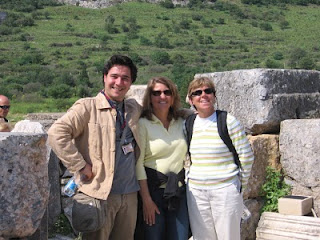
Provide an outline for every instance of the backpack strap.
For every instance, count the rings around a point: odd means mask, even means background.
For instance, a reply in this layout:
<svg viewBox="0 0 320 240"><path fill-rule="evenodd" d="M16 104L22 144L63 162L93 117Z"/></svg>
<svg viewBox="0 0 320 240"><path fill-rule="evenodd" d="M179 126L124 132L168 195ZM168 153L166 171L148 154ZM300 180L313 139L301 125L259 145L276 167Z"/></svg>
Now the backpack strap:
<svg viewBox="0 0 320 240"><path fill-rule="evenodd" d="M189 116L188 116L186 120L185 121L184 128L185 126L185 133L188 149L188 153L190 157L190 144L192 137L193 131L193 127L195 119L197 115L198 114L193 114Z"/></svg>
<svg viewBox="0 0 320 240"><path fill-rule="evenodd" d="M218 134L219 132L220 137L227 146L229 150L233 155L234 161L237 166L241 169L242 169L238 154L233 144L228 131L227 126L227 113L226 111L216 110L217 118Z"/></svg>
<svg viewBox="0 0 320 240"><path fill-rule="evenodd" d="M228 131L227 126L227 113L226 111L216 110L217 118L217 122L218 132L220 137L226 145L231 153L233 154L234 161L237 166L241 169L241 165L238 154L233 144ZM186 120L185 121L185 132L188 149L189 157L190 155L190 143L192 138L194 121L197 115L198 114L193 114L189 116L188 116Z"/></svg>

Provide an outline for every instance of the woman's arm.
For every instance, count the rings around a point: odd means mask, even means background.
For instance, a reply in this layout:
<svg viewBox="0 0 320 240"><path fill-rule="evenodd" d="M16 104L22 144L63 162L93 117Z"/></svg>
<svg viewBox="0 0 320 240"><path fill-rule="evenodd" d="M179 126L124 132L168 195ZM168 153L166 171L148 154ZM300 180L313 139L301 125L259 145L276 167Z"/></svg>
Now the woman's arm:
<svg viewBox="0 0 320 240"><path fill-rule="evenodd" d="M157 206L152 199L149 192L147 181L146 179L142 180L139 180L140 188L140 194L142 199L143 205L143 215L145 223L151 226L154 224L155 224L155 213L160 214L160 212Z"/></svg>

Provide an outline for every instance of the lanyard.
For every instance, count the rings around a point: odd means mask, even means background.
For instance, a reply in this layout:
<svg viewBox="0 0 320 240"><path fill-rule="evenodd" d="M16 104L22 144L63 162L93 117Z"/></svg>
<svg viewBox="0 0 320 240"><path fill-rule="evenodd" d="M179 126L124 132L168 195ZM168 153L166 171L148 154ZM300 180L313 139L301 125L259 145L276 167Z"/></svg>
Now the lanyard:
<svg viewBox="0 0 320 240"><path fill-rule="evenodd" d="M111 107L111 108L116 110L117 112L117 116L119 116L121 130L123 130L126 126L126 121L124 117L124 112L125 111L121 111L116 107L114 102L107 96L103 90L100 92L105 96ZM123 110L124 110L124 102L123 104Z"/></svg>

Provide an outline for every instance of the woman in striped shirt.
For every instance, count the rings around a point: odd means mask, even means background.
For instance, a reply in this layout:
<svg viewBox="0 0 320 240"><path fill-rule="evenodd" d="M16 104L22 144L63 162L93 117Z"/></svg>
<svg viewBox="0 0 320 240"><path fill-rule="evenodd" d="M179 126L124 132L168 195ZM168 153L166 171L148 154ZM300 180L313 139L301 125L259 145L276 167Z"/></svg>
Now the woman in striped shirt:
<svg viewBox="0 0 320 240"><path fill-rule="evenodd" d="M228 113L226 121L228 131L233 144L238 154L241 165L241 171L235 162L232 154L219 135L217 125L217 115L214 106L216 100L215 91L215 87L211 79L203 78L194 79L189 85L188 92L189 101L193 106L197 110L198 114L194 122L192 138L190 144L190 156L192 164L187 175L187 197L190 222L194 240L204 240L208 239L219 240L240 240L240 224L243 207L243 201L240 189L245 190L254 158L249 142L242 127L236 118Z"/></svg>

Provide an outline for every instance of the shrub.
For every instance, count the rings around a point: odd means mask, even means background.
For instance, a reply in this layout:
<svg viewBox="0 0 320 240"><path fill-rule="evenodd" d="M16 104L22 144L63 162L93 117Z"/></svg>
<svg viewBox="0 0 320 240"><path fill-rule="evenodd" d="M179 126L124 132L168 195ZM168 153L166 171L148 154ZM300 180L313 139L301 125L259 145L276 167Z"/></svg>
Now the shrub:
<svg viewBox="0 0 320 240"><path fill-rule="evenodd" d="M160 1L160 6L161 6L168 9L173 9L174 7L174 5L171 0L166 0L161 2Z"/></svg>
<svg viewBox="0 0 320 240"><path fill-rule="evenodd" d="M283 66L280 64L276 61L271 59L267 59L265 65L267 68L280 68Z"/></svg>
<svg viewBox="0 0 320 240"><path fill-rule="evenodd" d="M190 29L190 24L191 24L189 20L188 19L184 19L179 22L179 26L183 29Z"/></svg>
<svg viewBox="0 0 320 240"><path fill-rule="evenodd" d="M88 97L91 96L91 92L89 88L87 87L89 86L78 85L80 86L77 86L76 92L76 96L80 98Z"/></svg>
<svg viewBox="0 0 320 240"><path fill-rule="evenodd" d="M64 72L54 79L55 85L65 84L71 87L74 87L76 85L75 82L75 81L72 75L70 74L72 73Z"/></svg>
<svg viewBox="0 0 320 240"><path fill-rule="evenodd" d="M260 25L259 25L262 30L269 31L273 31L272 25L270 23L264 22L266 23L260 23Z"/></svg>
<svg viewBox="0 0 320 240"><path fill-rule="evenodd" d="M166 51L156 51L151 55L151 59L158 64L165 65L165 64L169 64L171 63L170 56Z"/></svg>
<svg viewBox="0 0 320 240"><path fill-rule="evenodd" d="M42 64L44 59L44 56L40 53L36 52L32 52L25 55L16 60L16 63L20 65L35 64Z"/></svg>
<svg viewBox="0 0 320 240"><path fill-rule="evenodd" d="M249 52L249 50L246 44L245 43L241 43L240 46L240 51L243 52Z"/></svg>
<svg viewBox="0 0 320 240"><path fill-rule="evenodd" d="M114 16L110 15L105 19L105 29L108 33L113 34L119 33L119 30L114 26L115 18Z"/></svg>
<svg viewBox="0 0 320 240"><path fill-rule="evenodd" d="M31 82L27 83L27 84L23 86L23 92L26 93L34 93L40 91L42 87L42 84L39 82Z"/></svg>
<svg viewBox="0 0 320 240"><path fill-rule="evenodd" d="M205 44L205 45L209 44L213 44L214 42L211 36L205 36L199 35L198 38L200 44Z"/></svg>
<svg viewBox="0 0 320 240"><path fill-rule="evenodd" d="M123 23L121 26L123 32L129 32L129 27L125 24Z"/></svg>
<svg viewBox="0 0 320 240"><path fill-rule="evenodd" d="M300 61L299 64L300 68L310 70L314 69L316 65L313 60L313 58L312 60L309 56L305 56L307 57L303 57Z"/></svg>
<svg viewBox="0 0 320 240"><path fill-rule="evenodd" d="M210 20L204 19L206 18L201 18L201 22L204 28L208 28L212 25L211 24Z"/></svg>
<svg viewBox="0 0 320 240"><path fill-rule="evenodd" d="M140 45L149 46L153 45L152 44L152 41L151 41L147 38L143 36L140 36Z"/></svg>
<svg viewBox="0 0 320 240"><path fill-rule="evenodd" d="M68 85L64 84L60 84L56 85L49 87L48 92L48 96L54 98L70 98L72 95L72 91L70 87Z"/></svg>
<svg viewBox="0 0 320 240"><path fill-rule="evenodd" d="M289 59L288 63L290 67L295 68L298 66L301 59L307 56L307 52L301 48L294 48L294 50L293 48L289 54Z"/></svg>
<svg viewBox="0 0 320 240"><path fill-rule="evenodd" d="M197 21L201 21L203 17L201 14L194 13L193 15L192 13L192 20Z"/></svg>
<svg viewBox="0 0 320 240"><path fill-rule="evenodd" d="M254 27L258 27L258 22L256 21L251 21L251 25Z"/></svg>
<svg viewBox="0 0 320 240"><path fill-rule="evenodd" d="M65 27L65 31L70 32L74 32L75 30L73 26L69 23L67 23Z"/></svg>
<svg viewBox="0 0 320 240"><path fill-rule="evenodd" d="M11 35L13 33L13 29L9 27L4 25L0 25L0 35Z"/></svg>
<svg viewBox="0 0 320 240"><path fill-rule="evenodd" d="M275 52L273 55L273 59L278 60L282 60L283 58L283 54L280 52Z"/></svg>
<svg viewBox="0 0 320 240"><path fill-rule="evenodd" d="M155 45L156 46L160 48L172 48L172 47L169 42L169 39L166 37L165 37L163 33L160 33L156 38L154 43Z"/></svg>
<svg viewBox="0 0 320 240"><path fill-rule="evenodd" d="M262 209L262 212L266 211L277 212L278 210L278 200L279 198L289 194L290 190L290 186L285 183L282 176L281 172L276 170L269 166L266 169L266 180L261 189L261 194L263 195L264 201L264 205Z"/></svg>
<svg viewBox="0 0 320 240"><path fill-rule="evenodd" d="M225 19L224 18L220 18L217 20L217 24L225 24Z"/></svg>
<svg viewBox="0 0 320 240"><path fill-rule="evenodd" d="M279 24L281 29L283 30L289 28L289 22L285 20L281 20Z"/></svg>
<svg viewBox="0 0 320 240"><path fill-rule="evenodd" d="M148 65L148 64L144 59L139 56L139 54L135 53L130 53L129 55L133 62L141 66Z"/></svg>

